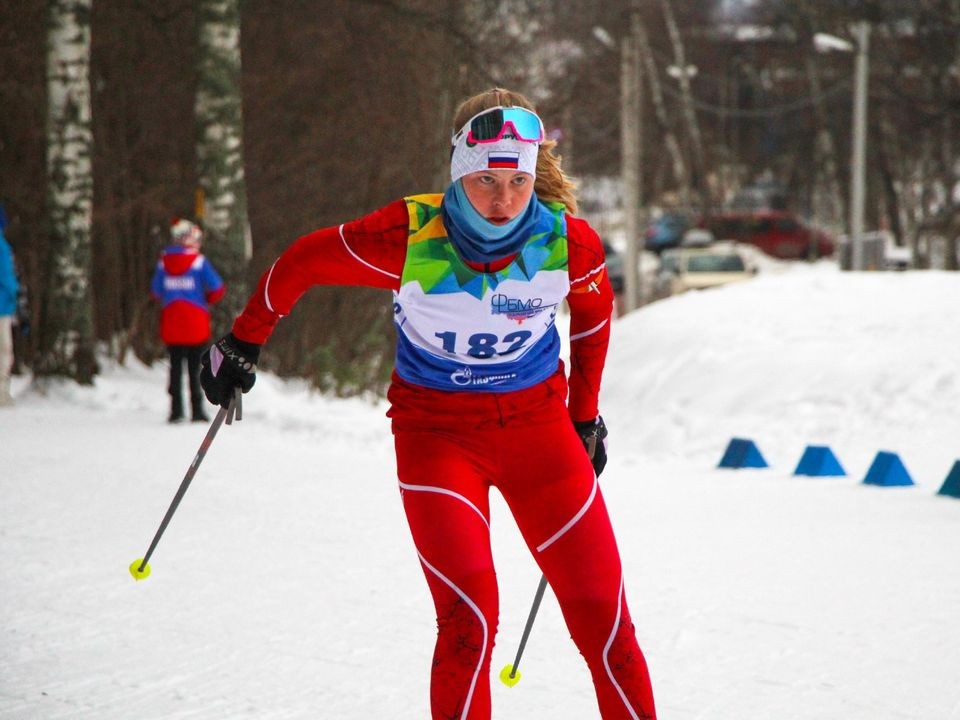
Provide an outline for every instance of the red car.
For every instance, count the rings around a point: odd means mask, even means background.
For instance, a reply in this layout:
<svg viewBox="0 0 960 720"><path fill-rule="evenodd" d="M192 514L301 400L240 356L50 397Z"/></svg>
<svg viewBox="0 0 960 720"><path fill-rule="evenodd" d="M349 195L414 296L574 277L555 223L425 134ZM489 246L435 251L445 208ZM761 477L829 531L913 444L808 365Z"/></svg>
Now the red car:
<svg viewBox="0 0 960 720"><path fill-rule="evenodd" d="M704 219L700 225L710 230L718 240L733 240L754 245L773 257L783 259L806 259L833 255L835 248L835 241L822 231L806 226L793 215L784 211L753 212L721 213Z"/></svg>

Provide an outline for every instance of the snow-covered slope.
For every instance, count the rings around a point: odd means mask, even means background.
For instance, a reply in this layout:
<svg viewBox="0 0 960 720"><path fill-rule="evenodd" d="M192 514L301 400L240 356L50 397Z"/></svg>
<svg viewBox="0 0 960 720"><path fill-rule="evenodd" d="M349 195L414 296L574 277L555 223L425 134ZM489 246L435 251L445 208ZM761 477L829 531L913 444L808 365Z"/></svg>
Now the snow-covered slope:
<svg viewBox="0 0 960 720"><path fill-rule="evenodd" d="M935 273L850 275L821 264L762 276L743 285L670 299L617 320L601 404L611 432L611 460L601 482L619 535L633 616L653 675L661 719L668 720L960 720L959 501L935 493L960 451L959 277ZM385 405L326 399L265 374L245 402L245 420L221 430L151 561L152 577L135 584L126 567L144 553L203 436L205 425L166 426L165 368L106 366L94 389L60 385L42 397L16 379L17 407L0 411L0 715L3 720L422 719L428 717L428 677L434 630L431 604L400 509ZM524 655L522 683L512 689L493 683L496 720L581 720L597 717L587 674L548 592ZM539 576L499 500L492 519L503 609L494 670L512 661ZM898 451L918 485L879 489L860 484L875 451ZM830 444L850 474L844 478L796 478L792 470L807 443ZM732 436L753 438L772 466L763 470L719 470L714 467Z"/></svg>

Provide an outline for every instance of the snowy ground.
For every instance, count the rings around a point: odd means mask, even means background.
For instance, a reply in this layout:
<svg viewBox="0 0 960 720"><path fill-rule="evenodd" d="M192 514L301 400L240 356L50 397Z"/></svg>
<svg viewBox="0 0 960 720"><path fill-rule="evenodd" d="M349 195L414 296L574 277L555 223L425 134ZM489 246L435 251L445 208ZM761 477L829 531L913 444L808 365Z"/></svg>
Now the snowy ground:
<svg viewBox="0 0 960 720"><path fill-rule="evenodd" d="M959 276L944 273L842 274L823 263L761 276L743 285L661 301L616 322L602 406L611 434L611 460L602 482L621 543L631 607L651 670L662 720L960 720L960 501L935 494L960 451ZM385 406L324 398L266 375L246 399L244 421L222 429L153 557L151 578L134 583L126 567L144 553L206 431L206 425L165 425L164 367L106 366L94 389L60 385L41 397L16 379L17 407L0 411L0 714L3 720L427 719L427 685L434 630L428 593L401 515ZM548 592L521 665L524 680L512 689L493 683L496 720L581 720L597 717L587 674ZM494 505L494 530L503 612L494 669L511 661L539 578L501 501ZM918 485L897 489L860 483L877 450L897 451ZM791 475L806 444L829 444L849 473L846 478L801 478ZM733 435L753 438L772 467L761 470L718 470L715 466Z"/></svg>

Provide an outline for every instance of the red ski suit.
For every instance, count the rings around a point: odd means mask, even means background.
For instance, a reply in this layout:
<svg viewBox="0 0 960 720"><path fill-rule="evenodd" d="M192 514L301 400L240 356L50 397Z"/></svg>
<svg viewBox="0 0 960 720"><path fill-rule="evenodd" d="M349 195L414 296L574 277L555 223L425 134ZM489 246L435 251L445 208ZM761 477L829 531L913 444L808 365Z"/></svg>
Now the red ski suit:
<svg viewBox="0 0 960 720"><path fill-rule="evenodd" d="M433 720L490 720L490 665L499 612L498 591L490 544L489 489L495 486L506 501L529 548L555 593L572 637L590 669L602 718L608 720L656 718L647 665L637 642L625 598L621 562L605 505L590 461L570 420L590 420L598 416L597 399L609 336L613 295L605 271L601 240L585 221L567 214L571 327L569 392L562 362L549 380L514 392L451 392L414 385L394 374L389 394L400 488L412 536L435 604L438 629L431 679L431 707ZM265 274L232 330L239 339L262 345L276 324L312 285L358 285L397 290L406 256L409 220L405 201L399 200L361 219L306 235L291 245Z"/></svg>

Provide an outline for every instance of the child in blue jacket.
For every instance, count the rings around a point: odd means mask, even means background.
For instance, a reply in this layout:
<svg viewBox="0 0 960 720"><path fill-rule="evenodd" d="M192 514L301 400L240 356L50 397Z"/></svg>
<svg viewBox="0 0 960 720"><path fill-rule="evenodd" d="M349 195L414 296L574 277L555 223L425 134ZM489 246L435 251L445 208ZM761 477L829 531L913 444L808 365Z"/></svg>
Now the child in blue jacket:
<svg viewBox="0 0 960 720"><path fill-rule="evenodd" d="M10 380L13 363L13 346L12 327L17 308L18 283L16 276L11 248L3 233L6 223L6 216L0 205L0 407L12 405L13 401L10 391Z"/></svg>
<svg viewBox="0 0 960 720"><path fill-rule="evenodd" d="M152 280L151 293L161 304L160 327L161 340L167 345L170 359L170 375L168 391L171 397L171 409L168 421L174 423L184 420L182 389L183 364L187 364L193 421L209 421L204 409L204 397L199 381L200 357L211 338L210 312L209 307L220 300L225 292L225 285L210 261L200 251L202 232L196 224L184 219L174 218L170 231L172 244L163 251Z"/></svg>

